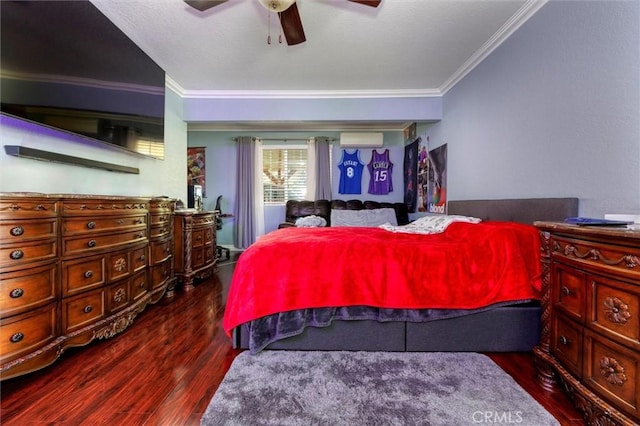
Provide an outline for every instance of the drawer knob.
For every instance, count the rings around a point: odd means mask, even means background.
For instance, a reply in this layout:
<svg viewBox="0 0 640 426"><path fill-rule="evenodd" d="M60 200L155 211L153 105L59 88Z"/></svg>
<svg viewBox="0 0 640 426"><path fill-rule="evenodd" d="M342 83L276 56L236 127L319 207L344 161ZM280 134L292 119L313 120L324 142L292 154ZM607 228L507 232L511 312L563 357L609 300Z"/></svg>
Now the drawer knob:
<svg viewBox="0 0 640 426"><path fill-rule="evenodd" d="M10 338L11 343L17 343L23 340L24 338L24 334L21 332L15 332Z"/></svg>
<svg viewBox="0 0 640 426"><path fill-rule="evenodd" d="M559 339L560 343L565 346L567 346L570 342L571 341L564 336L560 336Z"/></svg>
<svg viewBox="0 0 640 426"><path fill-rule="evenodd" d="M146 258L145 255L141 255L139 258L140 261L145 261Z"/></svg>
<svg viewBox="0 0 640 426"><path fill-rule="evenodd" d="M87 247L92 247L92 248L96 246L97 243L96 240L92 240L94 239L90 240L89 240L87 244L89 246Z"/></svg>
<svg viewBox="0 0 640 426"><path fill-rule="evenodd" d="M145 287L145 283L143 280L141 283L140 281L139 288L143 288Z"/></svg>
<svg viewBox="0 0 640 426"><path fill-rule="evenodd" d="M571 294L571 290L568 287L564 286L563 286L561 290L562 292L565 296L569 296Z"/></svg>
<svg viewBox="0 0 640 426"><path fill-rule="evenodd" d="M96 227L96 223L92 221L91 221L87 223L87 228L90 229L94 229Z"/></svg>
<svg viewBox="0 0 640 426"><path fill-rule="evenodd" d="M16 288L10 291L10 298L12 298L14 299L22 297L24 294L24 290L21 288Z"/></svg>
<svg viewBox="0 0 640 426"><path fill-rule="evenodd" d="M137 238L142 238L144 237L144 233L142 232L140 232L137 234Z"/></svg>
<svg viewBox="0 0 640 426"><path fill-rule="evenodd" d="M137 224L143 223L143 222L142 218L138 218L133 222Z"/></svg>
<svg viewBox="0 0 640 426"><path fill-rule="evenodd" d="M24 228L21 226L15 226L10 230L10 234L13 236L19 236L23 235L24 231Z"/></svg>
<svg viewBox="0 0 640 426"><path fill-rule="evenodd" d="M18 260L24 257L24 253L23 251L18 249L11 252L10 257L13 260Z"/></svg>
<svg viewBox="0 0 640 426"><path fill-rule="evenodd" d="M83 310L84 313L87 314L91 312L92 312L93 308L91 305L88 305L84 307Z"/></svg>
<svg viewBox="0 0 640 426"><path fill-rule="evenodd" d="M86 278L91 278L93 275L93 271L89 270L87 271L85 271L83 275L85 279Z"/></svg>
<svg viewBox="0 0 640 426"><path fill-rule="evenodd" d="M603 303L603 308L606 319L611 322L617 324L626 324L631 317L631 314L629 310L629 306L624 301L617 297L606 297Z"/></svg>
<svg viewBox="0 0 640 426"><path fill-rule="evenodd" d="M116 220L116 224L120 225L124 223L125 222L121 219L117 219L119 220Z"/></svg>

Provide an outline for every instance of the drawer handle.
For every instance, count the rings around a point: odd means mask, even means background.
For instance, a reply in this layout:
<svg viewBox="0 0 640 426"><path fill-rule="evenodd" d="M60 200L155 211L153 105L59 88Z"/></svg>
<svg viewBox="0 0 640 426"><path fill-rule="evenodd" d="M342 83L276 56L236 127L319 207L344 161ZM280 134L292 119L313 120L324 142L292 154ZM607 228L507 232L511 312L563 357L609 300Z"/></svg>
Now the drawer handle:
<svg viewBox="0 0 640 426"><path fill-rule="evenodd" d="M567 346L570 342L571 341L564 336L560 336L559 339L560 343L565 346Z"/></svg>
<svg viewBox="0 0 640 426"><path fill-rule="evenodd" d="M165 277L169 275L169 272L166 270L163 271L163 276Z"/></svg>
<svg viewBox="0 0 640 426"><path fill-rule="evenodd" d="M124 223L125 222L121 219L117 219L119 220L116 220L116 224L120 225Z"/></svg>
<svg viewBox="0 0 640 426"><path fill-rule="evenodd" d="M11 343L18 343L24 339L24 334L21 332L15 332L10 338Z"/></svg>
<svg viewBox="0 0 640 426"><path fill-rule="evenodd" d="M94 239L90 240L89 240L87 244L89 248L90 247L95 247L97 243L96 240L92 240Z"/></svg>
<svg viewBox="0 0 640 426"><path fill-rule="evenodd" d="M140 282L139 287L140 288L144 288L145 286L145 282L143 281L144 282Z"/></svg>
<svg viewBox="0 0 640 426"><path fill-rule="evenodd" d="M93 275L93 271L91 270L87 270L89 271L85 271L83 275L85 279L86 278L91 278Z"/></svg>
<svg viewBox="0 0 640 426"><path fill-rule="evenodd" d="M137 238L142 238L144 237L144 233L142 232L140 232L137 234Z"/></svg>
<svg viewBox="0 0 640 426"><path fill-rule="evenodd" d="M11 229L10 234L13 236L19 236L23 235L24 231L24 228L21 226L16 226Z"/></svg>
<svg viewBox="0 0 640 426"><path fill-rule="evenodd" d="M170 247L167 246L165 249L165 252L168 253L171 251Z"/></svg>
<svg viewBox="0 0 640 426"><path fill-rule="evenodd" d="M133 222L137 224L143 223L143 222L142 218L138 218Z"/></svg>
<svg viewBox="0 0 640 426"><path fill-rule="evenodd" d="M84 313L87 314L91 312L92 312L93 308L91 305L88 305L84 307L83 310Z"/></svg>
<svg viewBox="0 0 640 426"><path fill-rule="evenodd" d="M199 241L203 239L202 238L199 234L196 239L197 240Z"/></svg>
<svg viewBox="0 0 640 426"><path fill-rule="evenodd" d="M10 291L10 298L16 299L22 297L24 294L24 290L21 288L16 288Z"/></svg>
<svg viewBox="0 0 640 426"><path fill-rule="evenodd" d="M23 251L18 249L11 252L10 257L13 260L18 260L24 257L24 253Z"/></svg>
<svg viewBox="0 0 640 426"><path fill-rule="evenodd" d="M87 223L87 228L90 229L94 229L96 227L96 223L93 221L91 221Z"/></svg>
<svg viewBox="0 0 640 426"><path fill-rule="evenodd" d="M562 292L565 296L569 296L571 294L571 290L568 287L564 286L563 286L561 290Z"/></svg>
<svg viewBox="0 0 640 426"><path fill-rule="evenodd" d="M145 255L141 255L139 258L140 261L145 261L146 258Z"/></svg>

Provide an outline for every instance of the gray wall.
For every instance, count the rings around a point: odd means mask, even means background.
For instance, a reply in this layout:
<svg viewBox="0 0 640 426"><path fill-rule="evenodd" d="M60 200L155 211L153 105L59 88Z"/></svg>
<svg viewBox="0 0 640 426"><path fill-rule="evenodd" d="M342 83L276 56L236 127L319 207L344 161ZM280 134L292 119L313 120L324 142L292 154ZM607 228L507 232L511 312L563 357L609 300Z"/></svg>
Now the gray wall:
<svg viewBox="0 0 640 426"><path fill-rule="evenodd" d="M580 215L601 217L606 213L640 213L640 89L639 84L640 56L640 2L633 1L552 1L548 3L484 61L443 97L443 121L427 129L432 147L448 143L448 199L468 199L567 196L580 197Z"/></svg>

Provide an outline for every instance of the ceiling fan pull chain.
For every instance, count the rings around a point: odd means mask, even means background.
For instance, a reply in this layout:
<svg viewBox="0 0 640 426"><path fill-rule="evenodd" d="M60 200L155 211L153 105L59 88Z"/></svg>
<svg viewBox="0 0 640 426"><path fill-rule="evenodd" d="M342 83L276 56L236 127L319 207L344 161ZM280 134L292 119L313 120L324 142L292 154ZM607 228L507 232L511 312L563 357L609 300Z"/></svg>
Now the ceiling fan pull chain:
<svg viewBox="0 0 640 426"><path fill-rule="evenodd" d="M272 12L268 11L268 31L267 44L270 45L271 45L271 13Z"/></svg>

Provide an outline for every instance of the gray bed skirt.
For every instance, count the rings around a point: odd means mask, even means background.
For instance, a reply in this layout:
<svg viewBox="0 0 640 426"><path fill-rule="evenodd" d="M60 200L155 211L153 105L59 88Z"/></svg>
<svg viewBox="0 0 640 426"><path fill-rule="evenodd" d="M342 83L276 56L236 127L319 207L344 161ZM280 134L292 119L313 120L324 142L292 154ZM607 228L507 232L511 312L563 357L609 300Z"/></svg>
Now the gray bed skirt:
<svg viewBox="0 0 640 426"><path fill-rule="evenodd" d="M528 305L499 307L490 310L450 319L415 323L403 321L395 322L381 322L365 320L333 321L330 326L321 328L307 327L302 334L271 343L265 349L284 350L355 350L383 351L502 352L511 352L530 351L540 340L540 308L538 304L533 303ZM234 348L249 349L249 333L246 325L234 329Z"/></svg>

